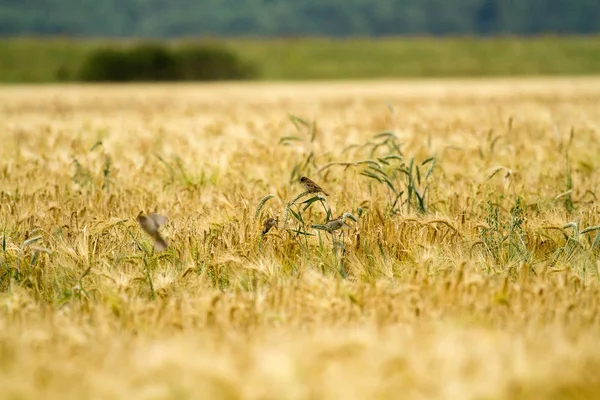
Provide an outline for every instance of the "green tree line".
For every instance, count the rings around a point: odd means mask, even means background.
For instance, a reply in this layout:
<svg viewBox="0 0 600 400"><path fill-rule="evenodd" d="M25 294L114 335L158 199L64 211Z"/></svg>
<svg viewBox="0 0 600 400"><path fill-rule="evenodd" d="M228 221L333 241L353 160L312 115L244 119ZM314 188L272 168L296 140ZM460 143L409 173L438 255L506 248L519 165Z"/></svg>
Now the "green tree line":
<svg viewBox="0 0 600 400"><path fill-rule="evenodd" d="M0 36L25 35L53 35L111 37L171 37L201 35L226 36L252 35L259 36L289 36L312 35L341 36L426 35L501 35L558 34L586 34L600 31L600 0L315 0L52 0L0 0Z"/></svg>

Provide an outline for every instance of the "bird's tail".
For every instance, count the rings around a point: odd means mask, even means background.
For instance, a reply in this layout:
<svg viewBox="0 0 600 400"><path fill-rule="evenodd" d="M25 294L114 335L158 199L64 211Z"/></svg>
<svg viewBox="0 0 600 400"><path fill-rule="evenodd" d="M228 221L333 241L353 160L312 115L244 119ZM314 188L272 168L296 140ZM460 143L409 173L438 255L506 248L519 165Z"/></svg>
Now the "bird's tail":
<svg viewBox="0 0 600 400"><path fill-rule="evenodd" d="M168 247L168 244L162 236L157 232L153 237L155 241L155 251L160 252L164 250Z"/></svg>

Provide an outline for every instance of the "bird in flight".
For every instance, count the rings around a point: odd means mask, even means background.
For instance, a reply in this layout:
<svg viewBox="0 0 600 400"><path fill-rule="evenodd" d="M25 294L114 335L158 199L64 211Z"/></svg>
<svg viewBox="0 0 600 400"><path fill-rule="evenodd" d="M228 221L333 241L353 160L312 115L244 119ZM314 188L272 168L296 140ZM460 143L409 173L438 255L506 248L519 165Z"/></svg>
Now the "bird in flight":
<svg viewBox="0 0 600 400"><path fill-rule="evenodd" d="M158 231L160 227L164 225L168 221L167 217L155 213L151 213L146 216L140 212L136 219L144 231L151 236L154 240L154 245L155 251L159 252L165 250L168 246L168 244Z"/></svg>

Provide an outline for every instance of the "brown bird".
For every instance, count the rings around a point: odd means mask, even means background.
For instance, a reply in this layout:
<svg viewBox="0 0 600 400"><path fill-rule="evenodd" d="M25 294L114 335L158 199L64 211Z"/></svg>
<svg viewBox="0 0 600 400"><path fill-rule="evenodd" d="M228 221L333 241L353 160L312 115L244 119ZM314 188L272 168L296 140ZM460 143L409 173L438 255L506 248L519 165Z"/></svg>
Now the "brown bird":
<svg viewBox="0 0 600 400"><path fill-rule="evenodd" d="M312 225L313 228L327 231L331 233L344 227L347 228L353 228L344 222L348 218L356 222L356 218L352 214L348 213L344 213L341 217L329 221L324 225Z"/></svg>
<svg viewBox="0 0 600 400"><path fill-rule="evenodd" d="M337 219L331 220L327 222L325 226L326 226L328 231L331 232L335 231L343 227L350 228L352 228L347 224L346 224L343 218L339 218Z"/></svg>
<svg viewBox="0 0 600 400"><path fill-rule="evenodd" d="M155 251L159 252L165 250L168 246L168 244L158 231L160 227L164 225L168 221L167 217L158 214L152 213L148 214L148 216L144 216L141 211L137 217L137 220L142 229L154 239L154 245Z"/></svg>
<svg viewBox="0 0 600 400"><path fill-rule="evenodd" d="M262 235L264 236L270 229L276 226L278 222L277 219L273 218L267 218L263 224L263 225Z"/></svg>
<svg viewBox="0 0 600 400"><path fill-rule="evenodd" d="M326 196L328 196L328 193L327 193L317 184L306 176L302 176L299 181L309 193L317 193L321 192Z"/></svg>

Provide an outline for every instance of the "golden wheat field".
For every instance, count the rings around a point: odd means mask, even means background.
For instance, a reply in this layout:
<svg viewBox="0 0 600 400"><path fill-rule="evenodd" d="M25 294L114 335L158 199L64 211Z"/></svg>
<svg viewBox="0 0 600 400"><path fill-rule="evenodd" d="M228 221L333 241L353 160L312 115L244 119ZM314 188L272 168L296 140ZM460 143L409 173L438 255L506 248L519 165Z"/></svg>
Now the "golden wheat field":
<svg viewBox="0 0 600 400"><path fill-rule="evenodd" d="M528 79L174 85L72 86L7 86L0 89L0 399L539 399L594 398L600 390L600 293L598 281L600 226L597 198L600 180L600 79ZM141 213L159 213L169 219L159 230L170 247L159 252L135 219ZM299 177L311 177L328 195L304 193ZM327 231L327 221L346 215L342 229ZM276 218L277 225L261 235L266 218Z"/></svg>

